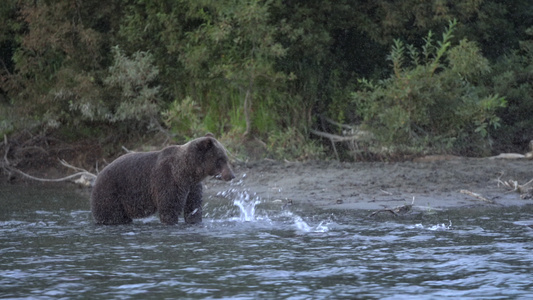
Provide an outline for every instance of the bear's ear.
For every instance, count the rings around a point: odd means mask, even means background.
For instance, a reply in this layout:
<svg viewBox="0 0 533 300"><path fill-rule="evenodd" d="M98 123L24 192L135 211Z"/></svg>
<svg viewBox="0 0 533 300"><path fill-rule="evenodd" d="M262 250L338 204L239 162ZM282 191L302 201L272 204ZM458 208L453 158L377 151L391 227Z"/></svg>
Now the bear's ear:
<svg viewBox="0 0 533 300"><path fill-rule="evenodd" d="M213 146L213 140L210 138L200 138L196 144L196 148L201 151L205 151L209 149Z"/></svg>
<svg viewBox="0 0 533 300"><path fill-rule="evenodd" d="M214 135L212 133L208 132L205 136L206 137L210 137L214 138Z"/></svg>

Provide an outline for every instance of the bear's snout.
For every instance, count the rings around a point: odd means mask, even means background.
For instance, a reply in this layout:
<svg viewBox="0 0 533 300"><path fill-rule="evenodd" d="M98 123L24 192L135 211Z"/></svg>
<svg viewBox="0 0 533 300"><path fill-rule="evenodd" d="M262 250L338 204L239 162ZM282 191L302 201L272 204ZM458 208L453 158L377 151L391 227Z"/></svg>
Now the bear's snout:
<svg viewBox="0 0 533 300"><path fill-rule="evenodd" d="M225 181L229 181L235 178L235 176L230 166L228 165L226 165L222 170L221 174L221 178Z"/></svg>

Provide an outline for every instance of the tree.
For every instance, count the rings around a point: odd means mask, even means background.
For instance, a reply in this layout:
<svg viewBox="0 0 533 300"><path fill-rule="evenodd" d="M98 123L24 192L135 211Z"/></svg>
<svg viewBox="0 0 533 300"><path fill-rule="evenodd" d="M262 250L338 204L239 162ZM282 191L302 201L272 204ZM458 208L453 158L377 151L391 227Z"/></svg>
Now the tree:
<svg viewBox="0 0 533 300"><path fill-rule="evenodd" d="M107 31L115 18L110 14L117 3L108 1L104 4L99 1L19 1L18 6L20 26L16 39L20 43L13 53L14 72L7 79L6 84L10 86L8 94L21 116L29 123L44 123L54 127L69 123L78 124L77 116L69 110L70 104L80 101L97 101L100 97L99 72L104 69L109 57L107 53Z"/></svg>
<svg viewBox="0 0 533 300"><path fill-rule="evenodd" d="M348 95L358 87L357 78L368 78L373 85L385 91L417 88L421 100L441 86L456 90L431 99L431 103L407 101L412 107L402 112L412 120L421 115L416 110L426 110L453 93L461 100L488 97L492 94L519 94L511 85L514 79L523 81L525 71L501 79L509 85L491 91L490 71L480 75L463 73L454 77L452 70L462 64L471 66L469 58L489 67L505 54L512 58L513 66L522 69L526 63L518 63L525 55L523 50L510 55L526 37L525 30L533 25L531 1L480 0L418 1L308 0L304 1L254 0L247 1L139 0L84 1L66 0L49 1L7 0L0 3L0 96L2 122L0 128L3 132L14 130L16 122L20 128L64 128L66 133L75 128L91 129L102 127L114 129L128 123L125 127L146 128L145 124L160 124L162 119L182 139L207 131L241 140L243 135L257 137L270 152L283 156L275 147L297 150L299 145L310 143L309 129L319 126L321 130L341 130L322 122L324 116L342 123L356 123L364 118ZM452 19L460 20L455 33L468 41L453 40L441 58L411 57L412 48L418 51L425 45L424 37L429 30L440 35L444 23ZM112 68L121 61L134 69L144 64L159 76L119 83L109 81L124 75ZM498 110L507 125L512 126L512 110L528 111L525 98L512 96L509 110ZM440 131L420 123L421 119L402 129L412 135L429 137ZM393 45L397 51L403 47L404 66L391 69L384 58ZM497 133L482 119L476 127L466 121L463 128L489 136ZM135 93L153 91L142 97L124 95L130 82ZM425 72L435 74L428 79L422 76L416 85L404 76L416 78ZM502 77L512 71L496 65ZM394 42L394 37L401 37L403 45ZM387 103L384 97L375 103ZM373 105L359 103L360 108ZM187 131L185 124L195 128ZM469 94L465 86L475 91ZM439 63L431 67L430 61Z"/></svg>
<svg viewBox="0 0 533 300"><path fill-rule="evenodd" d="M493 67L494 71L491 76L487 76L486 81L486 86L488 91L505 95L508 102L508 106L498 110L498 115L502 120L502 124L501 128L491 131L495 139L495 145L494 147L497 152L525 152L530 151L529 144L533 137L531 130L533 127L533 120L531 117L533 114L533 83L530 78L533 78L533 26L525 31L530 37L520 42L520 47L514 51L500 58Z"/></svg>

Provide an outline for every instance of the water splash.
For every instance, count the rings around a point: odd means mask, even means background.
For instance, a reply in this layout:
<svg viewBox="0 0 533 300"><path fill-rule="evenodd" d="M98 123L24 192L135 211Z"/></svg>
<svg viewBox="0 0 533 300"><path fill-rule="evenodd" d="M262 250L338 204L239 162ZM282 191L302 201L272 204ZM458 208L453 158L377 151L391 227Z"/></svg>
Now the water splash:
<svg viewBox="0 0 533 300"><path fill-rule="evenodd" d="M234 205L238 207L240 210L240 221L251 222L256 220L255 212L256 206L261 202L257 199L250 201L248 200L249 196L250 195L246 194L245 200L239 199L235 199L234 201Z"/></svg>
<svg viewBox="0 0 533 300"><path fill-rule="evenodd" d="M244 180L246 179L246 174L243 174L241 178L236 182L231 182L231 188L227 190L219 192L215 195L229 200L233 200L233 206L238 208L238 217L231 213L225 215L228 221L251 222L266 221L271 224L279 222L293 224L298 232L311 233L318 233L329 232L328 222L324 221L315 226L311 226L299 216L284 208L286 207L278 206L273 209L274 202L262 201L260 197L245 188ZM282 192L282 188L277 188L278 193ZM265 206L271 209L265 211ZM258 208L260 208L258 214ZM262 204L266 205L260 206Z"/></svg>
<svg viewBox="0 0 533 300"><path fill-rule="evenodd" d="M297 231L307 233L324 233L329 231L329 227L325 223L325 221L321 221L317 226L313 227L303 220L300 216L292 214L293 213L288 212L288 215L292 218L297 229Z"/></svg>
<svg viewBox="0 0 533 300"><path fill-rule="evenodd" d="M299 216L293 216L295 227L296 225L297 230L304 232L311 232L312 230L312 228Z"/></svg>
<svg viewBox="0 0 533 300"><path fill-rule="evenodd" d="M219 193L218 192L217 196L221 196L227 199L233 199L233 205L239 208L239 217L232 219L237 221L246 222L252 222L257 220L256 209L257 205L261 203L260 198L254 194L250 194L247 190L240 190L233 188L230 189ZM264 219L263 217L259 217L260 219Z"/></svg>
<svg viewBox="0 0 533 300"><path fill-rule="evenodd" d="M450 219L449 221L449 225L447 225L443 223L430 226L424 226L424 225L419 223L411 226L406 227L409 229L424 229L432 231L443 231L452 229L452 223Z"/></svg>

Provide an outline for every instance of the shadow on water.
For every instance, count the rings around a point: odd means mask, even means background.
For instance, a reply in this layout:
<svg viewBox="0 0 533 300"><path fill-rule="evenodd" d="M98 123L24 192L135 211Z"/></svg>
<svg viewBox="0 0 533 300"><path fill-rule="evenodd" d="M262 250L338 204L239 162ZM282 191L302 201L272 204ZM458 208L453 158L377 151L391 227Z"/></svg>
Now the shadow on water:
<svg viewBox="0 0 533 300"><path fill-rule="evenodd" d="M234 186L217 196L205 198L204 223L196 226L164 226L154 217L121 226L97 226L93 224L89 209L89 192L67 185L0 185L1 212L0 217L0 298L147 298L291 298L298 299L321 298L406 298L475 297L500 299L529 297L533 289L533 208L463 209L429 214L410 219L375 219L367 217L368 211L328 211L263 201L241 186Z"/></svg>

